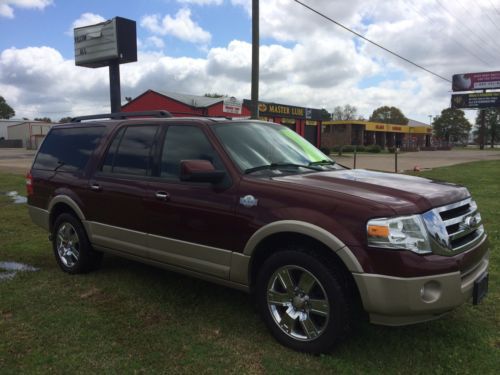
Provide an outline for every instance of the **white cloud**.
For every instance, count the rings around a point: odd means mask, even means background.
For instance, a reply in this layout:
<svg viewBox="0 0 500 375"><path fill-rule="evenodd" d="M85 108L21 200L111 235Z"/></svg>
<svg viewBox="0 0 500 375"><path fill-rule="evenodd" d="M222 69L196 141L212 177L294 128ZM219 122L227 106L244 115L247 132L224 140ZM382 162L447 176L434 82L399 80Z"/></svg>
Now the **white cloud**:
<svg viewBox="0 0 500 375"><path fill-rule="evenodd" d="M223 2L223 0L177 0L177 2L185 4L204 5L221 5Z"/></svg>
<svg viewBox="0 0 500 375"><path fill-rule="evenodd" d="M73 20L72 26L70 30L70 34L73 34L73 29L75 28L82 27L99 23L106 21L106 19L100 15L88 12L82 14L79 18L74 21Z"/></svg>
<svg viewBox="0 0 500 375"><path fill-rule="evenodd" d="M146 44L147 46L151 46L158 49L163 49L165 46L164 40L157 36L151 36L146 39Z"/></svg>
<svg viewBox="0 0 500 375"><path fill-rule="evenodd" d="M200 27L197 23L192 20L190 8L183 8L178 11L174 17L167 14L161 19L160 15L147 15L143 17L140 24L152 33L164 36L165 35L172 35L182 40L199 44L208 44L211 40L211 34Z"/></svg>
<svg viewBox="0 0 500 375"><path fill-rule="evenodd" d="M48 6L54 2L51 0L0 0L0 17L14 18L14 8L35 9L41 10Z"/></svg>

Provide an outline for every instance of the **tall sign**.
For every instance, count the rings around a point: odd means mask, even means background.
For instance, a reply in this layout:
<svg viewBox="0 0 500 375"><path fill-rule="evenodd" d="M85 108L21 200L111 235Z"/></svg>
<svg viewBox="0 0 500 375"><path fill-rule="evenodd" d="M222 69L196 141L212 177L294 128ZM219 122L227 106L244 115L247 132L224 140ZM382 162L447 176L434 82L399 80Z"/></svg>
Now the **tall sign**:
<svg viewBox="0 0 500 375"><path fill-rule="evenodd" d="M452 80L452 90L455 92L463 92L458 94L452 94L451 101L451 108L456 109L462 108L465 109L477 109L500 108L500 92L486 92L486 90L493 90L500 89L500 71L495 71L491 72L471 73L453 75ZM485 137L485 111L481 109L480 114L479 143L480 149L484 149ZM464 93L464 91L476 91L472 93Z"/></svg>
<svg viewBox="0 0 500 375"><path fill-rule="evenodd" d="M121 98L119 65L125 63L137 61L137 48L136 25L135 21L119 17L116 17L111 20L96 24L74 29L75 65L90 68L96 68L109 66L110 90L111 112L120 112L121 108Z"/></svg>

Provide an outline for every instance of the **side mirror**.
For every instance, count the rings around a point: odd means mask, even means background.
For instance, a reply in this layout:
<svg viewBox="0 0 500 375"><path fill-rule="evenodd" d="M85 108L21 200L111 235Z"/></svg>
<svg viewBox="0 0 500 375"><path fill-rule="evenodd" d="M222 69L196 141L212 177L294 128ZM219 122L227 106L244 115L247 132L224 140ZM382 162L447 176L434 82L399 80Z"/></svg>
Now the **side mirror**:
<svg viewBox="0 0 500 375"><path fill-rule="evenodd" d="M216 170L211 162L206 160L182 160L180 164L180 180L183 181L196 182L217 183L221 181L226 175L225 171L220 170Z"/></svg>

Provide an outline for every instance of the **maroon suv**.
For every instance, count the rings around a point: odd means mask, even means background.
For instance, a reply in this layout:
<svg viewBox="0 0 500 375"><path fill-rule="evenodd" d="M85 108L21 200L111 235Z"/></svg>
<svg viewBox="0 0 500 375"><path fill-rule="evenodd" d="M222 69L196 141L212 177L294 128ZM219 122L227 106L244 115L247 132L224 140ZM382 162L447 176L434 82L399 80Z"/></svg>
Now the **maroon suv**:
<svg viewBox="0 0 500 375"><path fill-rule="evenodd" d="M465 187L404 175L347 169L337 164L294 132L281 125L257 121L202 118L173 118L164 112L109 115L110 120L95 116L74 119L73 123L53 127L40 148L27 179L29 211L34 222L49 231L56 259L63 271L70 273L86 272L99 265L103 253L110 253L255 293L262 316L273 335L283 344L301 351L326 352L347 335L357 303L364 308L373 323L388 325L403 325L434 319L469 300L478 304L487 291L488 247L486 237L476 204Z"/></svg>

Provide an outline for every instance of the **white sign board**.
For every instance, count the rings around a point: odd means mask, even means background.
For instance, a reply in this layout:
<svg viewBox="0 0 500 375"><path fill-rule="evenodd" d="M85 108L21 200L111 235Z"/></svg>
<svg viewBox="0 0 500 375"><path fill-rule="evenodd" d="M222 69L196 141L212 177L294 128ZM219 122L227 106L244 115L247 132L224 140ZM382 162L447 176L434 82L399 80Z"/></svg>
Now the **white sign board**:
<svg viewBox="0 0 500 375"><path fill-rule="evenodd" d="M114 59L117 59L119 56L116 31L116 23L114 19L105 22L89 26L74 29L75 63L78 66L85 66L91 64Z"/></svg>
<svg viewBox="0 0 500 375"><path fill-rule="evenodd" d="M242 101L234 97L232 97L224 99L223 104L223 111L224 113L237 114L241 114L242 112Z"/></svg>

